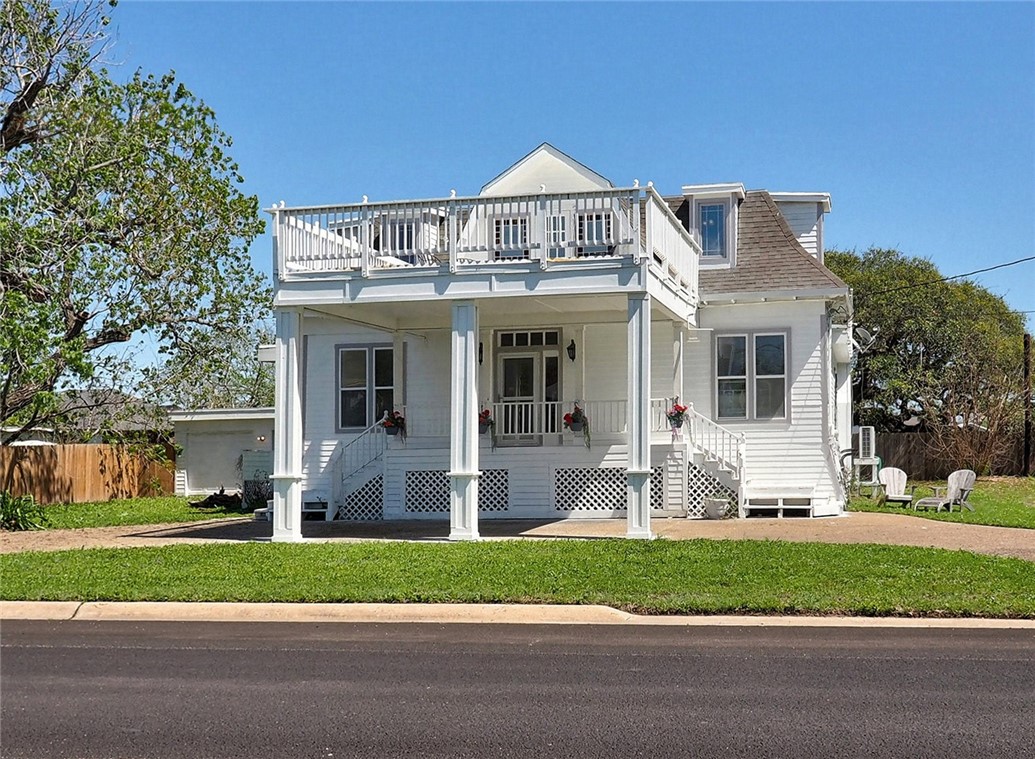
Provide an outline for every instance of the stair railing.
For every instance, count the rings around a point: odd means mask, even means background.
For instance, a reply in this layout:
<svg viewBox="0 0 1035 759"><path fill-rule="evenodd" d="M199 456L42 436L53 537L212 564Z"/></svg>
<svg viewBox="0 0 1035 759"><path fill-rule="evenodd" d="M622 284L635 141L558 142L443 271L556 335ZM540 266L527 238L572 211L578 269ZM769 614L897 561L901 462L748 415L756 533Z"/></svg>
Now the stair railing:
<svg viewBox="0 0 1035 759"><path fill-rule="evenodd" d="M338 451L335 457L335 467L338 471L338 475L335 479L335 503L342 505L347 494L346 482L366 466L382 457L387 447L387 439L381 419L364 430L351 440L338 446Z"/></svg>
<svg viewBox="0 0 1035 759"><path fill-rule="evenodd" d="M718 463L720 467L730 470L734 477L743 482L746 462L746 440L743 434L734 432L718 424L696 411L692 404L688 404L687 417L689 424L688 442L697 450Z"/></svg>

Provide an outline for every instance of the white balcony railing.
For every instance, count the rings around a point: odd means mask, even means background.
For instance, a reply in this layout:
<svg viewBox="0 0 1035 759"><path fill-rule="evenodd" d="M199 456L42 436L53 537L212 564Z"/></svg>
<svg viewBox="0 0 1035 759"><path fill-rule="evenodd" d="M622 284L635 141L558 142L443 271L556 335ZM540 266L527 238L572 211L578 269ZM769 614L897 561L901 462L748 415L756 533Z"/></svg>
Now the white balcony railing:
<svg viewBox="0 0 1035 759"><path fill-rule="evenodd" d="M496 423L496 437L503 441L564 433L563 417L573 409L574 401L553 402L511 401L487 404ZM619 435L627 433L628 405L626 400L609 400L605 401L577 401L588 419L592 435ZM411 438L432 437L447 437L450 432L450 414L448 408L409 408L404 411L407 421L407 436ZM650 425L652 432L669 431L666 412L670 404L666 399L651 400Z"/></svg>
<svg viewBox="0 0 1035 759"><path fill-rule="evenodd" d="M446 269L453 274L471 267L519 262L537 262L544 269L592 259L632 259L635 263L648 256L674 287L696 300L698 246L652 186L588 192L495 197L455 197L429 200L297 208L274 208L277 275L282 279L314 273L370 274L374 272L390 272L438 274Z"/></svg>

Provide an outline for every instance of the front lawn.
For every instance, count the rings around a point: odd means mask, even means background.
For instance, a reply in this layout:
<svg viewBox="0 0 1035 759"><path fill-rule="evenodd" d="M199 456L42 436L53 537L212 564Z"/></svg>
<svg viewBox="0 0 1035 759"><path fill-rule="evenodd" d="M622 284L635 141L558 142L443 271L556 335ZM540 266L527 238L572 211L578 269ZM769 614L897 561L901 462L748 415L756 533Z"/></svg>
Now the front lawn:
<svg viewBox="0 0 1035 759"><path fill-rule="evenodd" d="M871 545L839 545L761 541L639 541L610 539L586 541L491 541L468 543L255 544L183 545L159 548L101 549L0 555L1 597L7 600L73 600L279 602L396 602L601 604L646 613L701 613L977 616L1035 618L1035 562L938 549Z"/></svg>
<svg viewBox="0 0 1035 759"><path fill-rule="evenodd" d="M910 507L895 505L879 506L876 499L853 497L849 510L907 514L930 519L971 524L1035 529L1035 478L1011 477L979 478L969 500L976 510L955 511L951 512L915 511ZM917 487L914 496L914 501L932 494L934 485L944 486L946 482L920 482Z"/></svg>
<svg viewBox="0 0 1035 759"><path fill-rule="evenodd" d="M99 527L188 522L223 517L243 516L240 511L223 509L198 509L190 506L187 498L172 496L128 499L86 503L57 504L46 506L44 512L50 529Z"/></svg>

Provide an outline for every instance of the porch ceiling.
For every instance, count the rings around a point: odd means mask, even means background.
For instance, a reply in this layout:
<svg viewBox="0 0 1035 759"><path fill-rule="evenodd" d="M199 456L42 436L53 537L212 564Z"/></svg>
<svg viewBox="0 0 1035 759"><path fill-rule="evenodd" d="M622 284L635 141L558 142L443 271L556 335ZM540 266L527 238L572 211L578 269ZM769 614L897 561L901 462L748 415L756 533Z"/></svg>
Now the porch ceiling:
<svg viewBox="0 0 1035 759"><path fill-rule="evenodd" d="M627 298L625 293L611 295L537 297L533 296L485 299L478 301L480 327L486 328L516 326L547 326L569 324L621 322L627 321ZM322 316L337 318L392 330L447 329L451 327L451 300L443 299L429 301L312 306L304 309L308 317ZM652 316L654 320L679 320L676 316L655 301Z"/></svg>

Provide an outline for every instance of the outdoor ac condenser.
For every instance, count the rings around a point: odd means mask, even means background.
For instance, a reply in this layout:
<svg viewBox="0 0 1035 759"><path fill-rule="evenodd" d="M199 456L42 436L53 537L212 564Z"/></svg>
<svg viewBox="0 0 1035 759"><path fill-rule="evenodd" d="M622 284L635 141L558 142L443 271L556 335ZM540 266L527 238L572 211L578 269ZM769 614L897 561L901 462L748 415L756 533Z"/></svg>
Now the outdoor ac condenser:
<svg viewBox="0 0 1035 759"><path fill-rule="evenodd" d="M864 462L875 461L876 455L875 428L871 426L864 426L859 428L858 458Z"/></svg>

